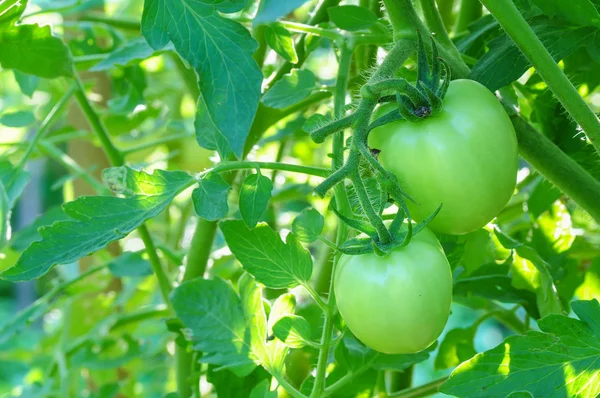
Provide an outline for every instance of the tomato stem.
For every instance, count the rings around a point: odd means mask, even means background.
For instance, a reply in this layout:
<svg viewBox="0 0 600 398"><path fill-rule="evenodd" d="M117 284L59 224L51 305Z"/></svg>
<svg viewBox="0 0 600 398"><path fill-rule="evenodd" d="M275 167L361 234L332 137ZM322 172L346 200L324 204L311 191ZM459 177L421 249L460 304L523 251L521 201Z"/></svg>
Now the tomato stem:
<svg viewBox="0 0 600 398"><path fill-rule="evenodd" d="M600 121L555 61L523 17L512 1L505 0L479 0L486 7L531 63L556 97L568 112L584 131L599 155L600 153Z"/></svg>
<svg viewBox="0 0 600 398"><path fill-rule="evenodd" d="M320 397L325 387L326 372L332 339L334 314L336 309L334 287L334 280L335 270L341 254L335 251L330 279L328 304L324 316L324 325L321 340L314 385L310 397L315 398ZM346 100L346 95L353 52L354 48L350 46L346 42L342 42L340 46L339 66L334 99L334 115L338 118L343 116ZM333 158L331 170L335 170L334 175L339 172L344 162L344 130L335 133L332 145ZM351 213L346 189L341 183L335 187L335 199L337 207L343 215ZM348 238L349 228L343 223L338 223L338 227L336 239L336 246L340 245Z"/></svg>
<svg viewBox="0 0 600 398"><path fill-rule="evenodd" d="M417 398L426 397L434 394L438 392L440 387L449 377L444 377L439 379L438 379L424 385L408 389L403 390L395 393L389 394L388 397L401 398Z"/></svg>

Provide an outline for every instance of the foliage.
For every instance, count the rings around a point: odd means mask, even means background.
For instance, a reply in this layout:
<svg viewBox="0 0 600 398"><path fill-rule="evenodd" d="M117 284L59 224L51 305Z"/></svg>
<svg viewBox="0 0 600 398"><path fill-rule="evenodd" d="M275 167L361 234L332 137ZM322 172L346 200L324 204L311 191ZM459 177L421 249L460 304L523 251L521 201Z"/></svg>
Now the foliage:
<svg viewBox="0 0 600 398"><path fill-rule="evenodd" d="M600 393L600 162L600 72L600 2L596 0L487 0L467 1L397 0L176 0L90 1L4 0L0 8L0 395L30 397L354 397L375 396L420 397L441 393L458 397L551 396L595 397ZM475 79L513 134L498 98L515 130L520 152L516 185L509 202L485 225L461 236L422 230L439 215L449 213L458 232L484 196L484 185L495 184L513 166L499 164L491 176L483 177L477 167L466 168L457 179L435 187L461 195L461 213L437 200L425 215L410 212L421 204L412 192L411 179L398 176L389 164L403 156L389 126L417 126L421 136L431 133L428 122L440 122L451 79ZM452 315L438 341L418 353L382 354L358 340L367 317L344 320L337 307L335 275L341 253L363 267L367 255L381 265L418 244L429 233L439 256L447 258L452 274ZM376 303L362 300L372 318L384 322L398 311L380 283ZM424 165L422 158L405 170L412 177L453 168L434 156ZM376 272L364 272L339 300L358 297L376 282ZM474 97L463 100L481 118L491 107ZM429 294L434 278L426 275L408 291ZM369 148L369 135L373 129L388 135L382 148ZM473 158L464 147L455 152L462 162ZM494 155L481 149L476 164ZM417 178L426 190L432 178ZM480 123L472 131L489 135ZM476 178L483 187L469 189Z"/></svg>

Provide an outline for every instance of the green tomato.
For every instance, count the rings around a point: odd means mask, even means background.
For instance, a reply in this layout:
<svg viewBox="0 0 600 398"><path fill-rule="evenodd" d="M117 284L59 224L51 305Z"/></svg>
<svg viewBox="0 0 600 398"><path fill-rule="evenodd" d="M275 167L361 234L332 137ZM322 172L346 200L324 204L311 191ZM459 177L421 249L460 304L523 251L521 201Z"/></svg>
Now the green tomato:
<svg viewBox="0 0 600 398"><path fill-rule="evenodd" d="M478 229L485 225L500 212L512 196L516 182L518 155L516 135L510 119L495 96L481 84L470 80L455 80L450 83L448 91L443 101L443 109L439 114L416 123L399 121L382 126L371 131L369 138L369 147L381 150L379 160L383 166L397 176L402 187L417 203L408 203L411 216L419 222L432 214L439 205L443 205L441 211L428 226L435 231L448 234L464 234ZM392 109L382 106L373 116L380 116Z"/></svg>
<svg viewBox="0 0 600 398"><path fill-rule="evenodd" d="M337 306L346 324L358 339L375 350L388 354L405 354L418 352L430 346L439 336L443 330L449 316L452 296L452 280L451 269L441 246L431 231L424 229L413 237L407 246L393 250L382 258L372 253L359 255L342 255L336 269L334 285Z"/></svg>

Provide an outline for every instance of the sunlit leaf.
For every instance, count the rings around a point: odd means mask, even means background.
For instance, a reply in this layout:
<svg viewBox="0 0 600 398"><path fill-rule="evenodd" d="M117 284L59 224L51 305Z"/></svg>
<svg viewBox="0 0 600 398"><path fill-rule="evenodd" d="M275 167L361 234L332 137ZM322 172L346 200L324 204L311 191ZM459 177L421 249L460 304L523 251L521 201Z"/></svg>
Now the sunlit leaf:
<svg viewBox="0 0 600 398"><path fill-rule="evenodd" d="M294 42L291 33L281 24L275 23L265 27L265 38L269 46L278 54L287 61L294 63L298 63L298 57L294 46Z"/></svg>
<svg viewBox="0 0 600 398"><path fill-rule="evenodd" d="M18 25L9 30L0 33L0 65L5 69L14 69L27 74L45 78L70 77L73 71L72 59L67 46L58 38L53 36L49 26L35 25Z"/></svg>
<svg viewBox="0 0 600 398"><path fill-rule="evenodd" d="M252 230L248 229L245 223L239 220L229 220L221 223L220 227L232 252L247 271L255 277L257 281L271 288L290 288L306 282L312 274L312 260L309 252L305 250L292 234L288 234L286 243L283 242L278 233L274 231L266 224L261 224Z"/></svg>
<svg viewBox="0 0 600 398"><path fill-rule="evenodd" d="M526 391L537 397L596 397L600 392L600 329L597 319L600 319L600 306L597 300L573 302L572 307L581 320L578 320L555 314L549 315L538 322L541 332L529 331L525 336L511 336L495 348L477 355L459 366L440 390L444 393L461 397L500 396L508 396L515 391Z"/></svg>
<svg viewBox="0 0 600 398"><path fill-rule="evenodd" d="M309 208L302 211L294 220L292 224L292 230L294 234L300 241L310 243L318 239L324 227L324 218L318 211L313 208Z"/></svg>
<svg viewBox="0 0 600 398"><path fill-rule="evenodd" d="M39 232L42 239L31 244L23 253L15 265L1 274L2 278L13 281L23 281L37 278L43 275L55 265L71 263L104 247L113 241L123 238L149 218L155 217L171 202L174 197L193 183L195 179L183 172L169 172L158 170L153 174L148 174L123 167L110 169L104 174L105 183L114 191L128 196L126 197L94 196L84 196L63 205L64 212L72 220L59 221L49 226L40 228Z"/></svg>
<svg viewBox="0 0 600 398"><path fill-rule="evenodd" d="M310 324L302 317L293 315L289 315L282 318L277 322L273 328L273 332L275 336L291 348L301 348L305 346L310 339L311 333Z"/></svg>

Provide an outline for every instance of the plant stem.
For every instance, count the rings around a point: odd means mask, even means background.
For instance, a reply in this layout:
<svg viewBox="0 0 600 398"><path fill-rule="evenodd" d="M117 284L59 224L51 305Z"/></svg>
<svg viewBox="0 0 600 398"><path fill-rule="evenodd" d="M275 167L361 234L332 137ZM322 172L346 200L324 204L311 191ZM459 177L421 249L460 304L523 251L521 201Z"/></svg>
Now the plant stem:
<svg viewBox="0 0 600 398"><path fill-rule="evenodd" d="M335 270L340 257L340 253L335 253L330 276L328 306L324 314L324 325L321 340L314 385L310 397L315 398L320 397L325 387L325 381L333 330L333 319L336 308L334 288ZM346 94L351 64L353 48L349 47L347 42L342 42L340 46L339 64L334 99L334 114L337 119L343 116L346 99ZM343 150L345 145L344 140L344 131L335 134L332 145L333 158L332 163L332 172L342 167L344 160ZM342 214L350 214L350 206L344 184L338 184L335 189L335 198L337 207ZM336 239L336 246L341 245L348 237L349 230L345 223L339 222Z"/></svg>
<svg viewBox="0 0 600 398"><path fill-rule="evenodd" d="M512 1L506 0L481 0L481 2L490 12L527 58L535 68L539 74L567 111L581 127L598 153L600 155L600 122L596 116L555 61L523 17Z"/></svg>
<svg viewBox="0 0 600 398"><path fill-rule="evenodd" d="M86 95L82 84L77 73L74 70L75 94L76 98L88 122L98 137L109 159L114 166L121 166L125 163L122 155L114 145L111 140L108 132L96 112L91 105ZM170 309L172 309L169 297L172 286L158 256L156 249L151 236L146 226L142 225L138 228L138 232L145 246L153 270L157 277L161 293L165 302Z"/></svg>
<svg viewBox="0 0 600 398"><path fill-rule="evenodd" d="M521 156L550 181L557 186L590 214L596 221L600 222L600 206L597 199L600 195L600 184L584 169L548 139L536 130L513 110L505 104L511 118L517 134ZM511 10L514 6L511 1L506 7L499 6L503 18L508 13L512 18L505 18L504 23L508 21L508 25L520 32L519 37L523 36L532 40L525 40L528 44L535 43L533 49L542 47L542 53L548 53L516 9ZM580 104L579 109L591 113L591 124L598 125L598 120L585 103L554 61L550 58L551 65L543 61L546 69L556 69L552 75L563 75L559 80L567 81L567 87L561 87L575 97L575 104ZM493 3L494 6L507 3L502 0L480 0L489 10L488 3ZM536 59L540 58L549 61L547 56L537 53ZM456 77L463 77L469 74L467 67L467 73ZM519 14L513 19L514 13ZM497 21L502 25L501 20Z"/></svg>
<svg viewBox="0 0 600 398"><path fill-rule="evenodd" d="M193 69L187 67L177 52L169 51L168 53L175 66L189 93L195 101L200 95L200 89L198 83L198 77L196 73Z"/></svg>
<svg viewBox="0 0 600 398"><path fill-rule="evenodd" d="M321 309L326 313L328 312L328 306L327 304L314 289L310 284L306 283L302 284L302 285L307 291Z"/></svg>
<svg viewBox="0 0 600 398"><path fill-rule="evenodd" d="M47 141L43 141L38 145L42 152L59 163L64 167L79 176L85 181L101 195L109 195L111 191L84 169L72 158L65 153L61 151L54 145Z"/></svg>
<svg viewBox="0 0 600 398"><path fill-rule="evenodd" d="M478 0L461 0L461 5L456 24L454 28L455 34L459 34L467 30L468 26L482 16L483 10L481 4Z"/></svg>
<svg viewBox="0 0 600 398"><path fill-rule="evenodd" d="M49 128L53 125L57 118L61 115L64 108L66 106L74 91L74 87L71 85L65 93L54 106L43 121L40 127L37 131L32 140L30 140L22 157L15 167L14 176L18 175L18 171L22 170L31 155L37 146L40 140L47 132Z"/></svg>
<svg viewBox="0 0 600 398"><path fill-rule="evenodd" d="M449 378L444 377L421 386L409 389L403 390L393 394L389 394L388 397L392 398L417 398L426 397L434 394L438 392L441 385Z"/></svg>
<svg viewBox="0 0 600 398"><path fill-rule="evenodd" d="M515 112L511 117L517 136L521 156L546 178L572 199L592 216L600 224L600 183L576 162L562 151L546 137L535 129Z"/></svg>
<svg viewBox="0 0 600 398"><path fill-rule="evenodd" d="M163 305L158 305L147 308L144 308L138 311L128 314L122 316L117 319L114 324L110 327L110 331L112 332L128 325L149 319L160 318L166 318L171 314L167 307Z"/></svg>
<svg viewBox="0 0 600 398"><path fill-rule="evenodd" d="M148 230L144 224L138 228L138 232L146 248L146 251L149 257L149 261L156 276L158 281L160 290L164 300L168 307L172 309L171 303L169 297L169 295L172 289L172 285L162 265L152 238Z"/></svg>
<svg viewBox="0 0 600 398"><path fill-rule="evenodd" d="M435 2L435 0L421 0L421 5L427 26L440 44L449 50L455 49L454 45L449 36Z"/></svg>
<svg viewBox="0 0 600 398"><path fill-rule="evenodd" d="M74 70L74 75L73 80L75 84L75 89L74 93L79 105L90 125L101 142L104 149L109 159L114 166L120 166L124 164L124 161L122 155L112 142L109 134L99 117L97 113L93 108L86 95L85 90L77 73Z"/></svg>
<svg viewBox="0 0 600 398"><path fill-rule="evenodd" d="M215 172L220 173L228 171L246 169L256 169L257 167L266 169L292 172L321 177L325 177L329 176L330 172L329 170L323 168L311 166L307 166L283 163L271 162L236 161L228 161L220 163L211 169L209 169L199 174L199 176L203 176L211 172Z"/></svg>
<svg viewBox="0 0 600 398"><path fill-rule="evenodd" d="M185 270L182 279L183 282L196 278L202 277L204 275L213 244L216 233L217 226L216 222L207 221L198 217L198 222L194 234L190 243ZM193 353L188 351L185 347L181 347L177 345L175 352L176 374L177 388L180 397L185 398L189 397L192 392L192 387L190 383L191 369L191 363L193 359ZM231 179L233 177L227 176Z"/></svg>
<svg viewBox="0 0 600 398"><path fill-rule="evenodd" d="M338 40L343 39L343 35L338 32L333 30L320 28L310 25L288 21L279 21L283 26L290 31L294 32L303 33L308 33L313 34L317 36L328 38L332 40Z"/></svg>
<svg viewBox="0 0 600 398"><path fill-rule="evenodd" d="M278 70L274 78L269 83L268 89L272 88L273 84L286 74L290 72L293 67L300 68L303 64L308 54L305 51L305 39L306 35L302 35L297 41L295 46L295 50L298 56L298 61L295 65L290 62L285 62L283 66ZM340 3L340 0L320 0L313 14L307 24L310 25L315 25L327 20L328 16L327 9Z"/></svg>
<svg viewBox="0 0 600 398"><path fill-rule="evenodd" d="M123 18L120 18L113 16L108 17L104 15L100 14L90 14L82 13L78 19L81 21L85 21L103 23L112 27L131 31L139 34L141 28L139 20Z"/></svg>
<svg viewBox="0 0 600 398"><path fill-rule="evenodd" d="M178 133L165 136L157 139L153 141L144 143L134 146L129 147L125 149L120 149L124 156L126 156L136 152L142 151L149 148L153 148L157 146L180 140L187 138L193 137L196 135L193 133L184 132L186 133Z"/></svg>

